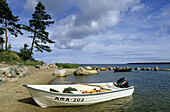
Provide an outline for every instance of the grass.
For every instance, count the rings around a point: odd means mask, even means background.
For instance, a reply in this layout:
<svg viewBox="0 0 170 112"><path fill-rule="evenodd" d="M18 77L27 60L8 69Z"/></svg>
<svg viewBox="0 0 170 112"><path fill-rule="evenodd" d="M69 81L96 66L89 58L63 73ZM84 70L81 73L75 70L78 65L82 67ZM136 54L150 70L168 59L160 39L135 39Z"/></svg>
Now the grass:
<svg viewBox="0 0 170 112"><path fill-rule="evenodd" d="M65 63L54 63L60 68L77 68L81 66L79 64L75 64Z"/></svg>
<svg viewBox="0 0 170 112"><path fill-rule="evenodd" d="M1 51L0 54L0 62L5 62L10 64L14 63L14 64L18 62L22 62L22 59L18 56L16 52L10 51Z"/></svg>
<svg viewBox="0 0 170 112"><path fill-rule="evenodd" d="M28 60L24 61L23 59L19 57L18 53L13 51L0 51L0 62L5 62L5 63L13 65L13 64L24 65L29 65L33 66L38 65L42 65L44 62L32 60Z"/></svg>
<svg viewBox="0 0 170 112"><path fill-rule="evenodd" d="M21 65L32 65L30 66L42 65L45 63L41 61L30 60L26 60L26 61L21 62Z"/></svg>

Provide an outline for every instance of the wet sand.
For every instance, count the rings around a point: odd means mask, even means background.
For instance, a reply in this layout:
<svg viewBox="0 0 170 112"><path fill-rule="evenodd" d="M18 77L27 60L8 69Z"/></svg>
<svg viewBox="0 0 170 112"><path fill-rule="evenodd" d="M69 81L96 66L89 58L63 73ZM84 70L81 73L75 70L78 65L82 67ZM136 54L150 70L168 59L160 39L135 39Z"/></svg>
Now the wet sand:
<svg viewBox="0 0 170 112"><path fill-rule="evenodd" d="M55 77L57 76L52 76L51 73L52 72L56 70L56 68L43 69L43 70L38 69L31 66L28 66L29 70L31 73L31 75L24 77L21 79L17 81L5 83L0 85L0 112L57 112L55 111L62 112L67 112L70 110L65 110L64 107L42 108L40 107L34 102L29 93L25 87L22 86L25 84L49 84L49 82L57 78Z"/></svg>

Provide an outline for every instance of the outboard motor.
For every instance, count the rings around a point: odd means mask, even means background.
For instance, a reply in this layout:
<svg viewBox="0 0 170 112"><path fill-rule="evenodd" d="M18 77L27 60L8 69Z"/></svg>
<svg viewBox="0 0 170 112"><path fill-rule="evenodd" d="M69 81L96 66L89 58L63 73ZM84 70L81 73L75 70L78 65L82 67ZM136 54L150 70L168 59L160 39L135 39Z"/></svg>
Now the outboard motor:
<svg viewBox="0 0 170 112"><path fill-rule="evenodd" d="M128 84L128 82L126 78L123 77L121 78L117 81L117 87L124 88L130 87Z"/></svg>

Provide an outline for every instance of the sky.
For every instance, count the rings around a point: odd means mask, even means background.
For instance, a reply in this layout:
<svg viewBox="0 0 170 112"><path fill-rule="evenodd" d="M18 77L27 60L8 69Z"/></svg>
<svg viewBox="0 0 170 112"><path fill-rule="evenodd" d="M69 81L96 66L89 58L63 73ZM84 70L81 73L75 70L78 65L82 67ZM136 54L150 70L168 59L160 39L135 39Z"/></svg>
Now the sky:
<svg viewBox="0 0 170 112"><path fill-rule="evenodd" d="M47 14L50 14L55 22L56 23L46 28L49 33L49 38L55 41L55 44L48 44L51 48L53 52L35 52L35 48L33 57L37 60L43 61L47 63L67 63L90 64L120 64L138 62L165 62L170 61L170 0L41 0L41 2L45 5ZM7 0L9 6L13 12L14 15L19 16L20 20L18 23L28 25L29 19L31 19L35 8L37 4L40 0ZM12 50L17 51L27 43L30 47L32 40L27 36L33 35L23 30L24 35L20 35L16 38L12 36L9 37L9 42L12 46Z"/></svg>

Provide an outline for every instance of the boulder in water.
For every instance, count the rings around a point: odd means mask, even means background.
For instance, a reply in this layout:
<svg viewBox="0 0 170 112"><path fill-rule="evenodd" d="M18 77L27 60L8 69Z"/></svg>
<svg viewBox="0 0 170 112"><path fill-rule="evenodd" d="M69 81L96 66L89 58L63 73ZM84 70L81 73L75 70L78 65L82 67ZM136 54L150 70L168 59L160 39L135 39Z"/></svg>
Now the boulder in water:
<svg viewBox="0 0 170 112"><path fill-rule="evenodd" d="M103 67L99 69L102 71L106 71L106 69L107 68Z"/></svg>
<svg viewBox="0 0 170 112"><path fill-rule="evenodd" d="M74 75L89 75L90 73L90 72L81 67L80 67L74 71Z"/></svg>
<svg viewBox="0 0 170 112"><path fill-rule="evenodd" d="M141 68L140 67L136 67L135 70L141 70Z"/></svg>
<svg viewBox="0 0 170 112"><path fill-rule="evenodd" d="M85 69L90 70L92 70L92 67L88 66L86 66Z"/></svg>
<svg viewBox="0 0 170 112"><path fill-rule="evenodd" d="M160 70L157 65L154 69L156 71Z"/></svg>
<svg viewBox="0 0 170 112"><path fill-rule="evenodd" d="M90 74L95 74L99 73L95 70L90 70L90 72L89 70Z"/></svg>

